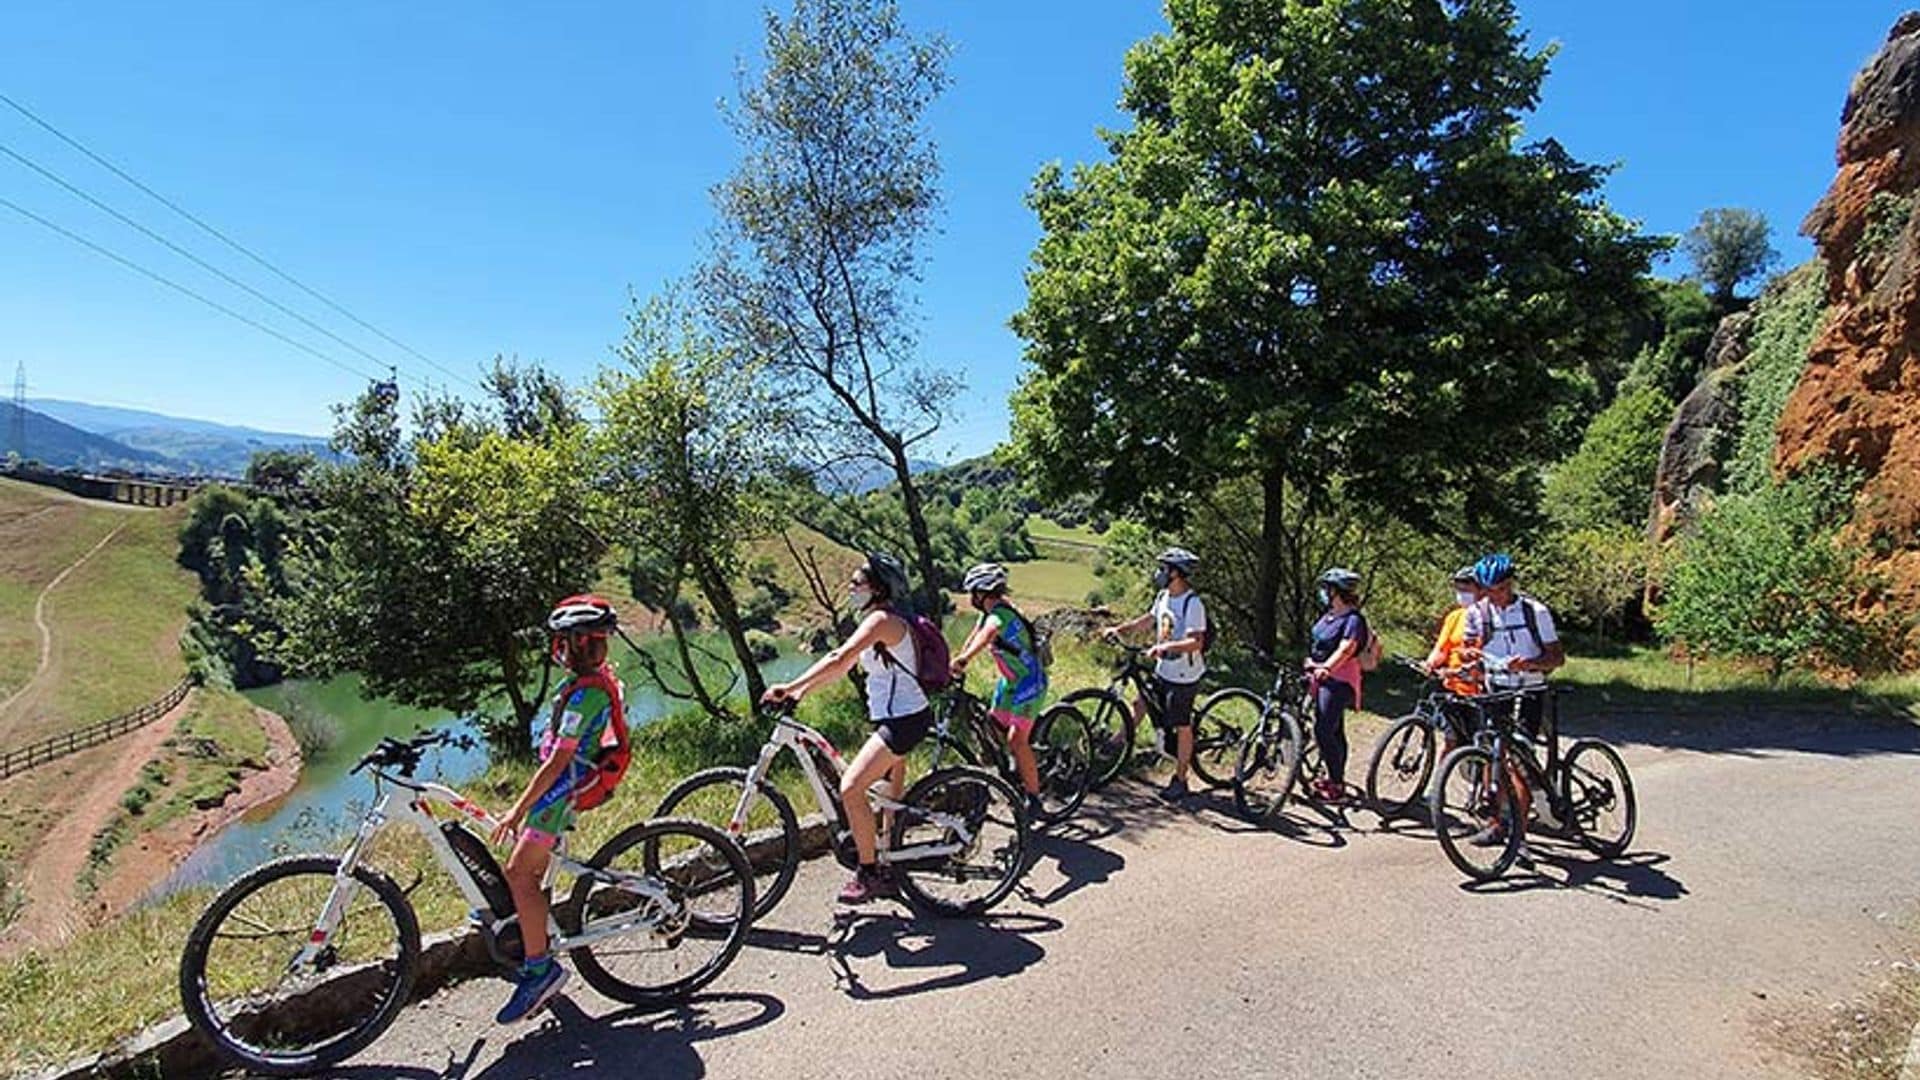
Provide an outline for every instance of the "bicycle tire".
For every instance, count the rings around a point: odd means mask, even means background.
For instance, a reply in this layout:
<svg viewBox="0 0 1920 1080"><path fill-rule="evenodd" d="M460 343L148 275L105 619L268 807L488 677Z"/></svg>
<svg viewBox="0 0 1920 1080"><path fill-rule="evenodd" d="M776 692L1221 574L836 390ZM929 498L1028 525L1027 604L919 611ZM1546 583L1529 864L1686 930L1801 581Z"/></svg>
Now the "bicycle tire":
<svg viewBox="0 0 1920 1080"><path fill-rule="evenodd" d="M1368 764L1365 785L1365 795L1368 807L1384 821L1410 815L1414 807L1425 803L1428 785L1434 774L1436 738L1434 728L1422 714L1414 713L1399 718L1376 741ZM1397 781L1390 794L1382 795L1385 778ZM1411 749L1416 755L1410 762L1404 755ZM1413 746L1408 745L1408 739L1416 740ZM1383 774L1383 766L1390 770Z"/></svg>
<svg viewBox="0 0 1920 1080"><path fill-rule="evenodd" d="M1004 845L988 853L997 864L990 889L978 896L959 901L930 891L928 882L950 878L956 881L981 875L958 864L958 856L946 856L922 865L903 861L889 863L908 901L918 908L945 916L976 916L994 907L1011 893L1026 870L1028 825L1020 797L1012 786L986 770L968 767L949 767L930 773L913 784L901 801L907 809L894 812L888 851L893 854L935 838L913 832L936 827L913 810L966 814L969 819L978 818L974 839L960 856L979 850L987 823L996 824L1011 830L1011 851ZM995 801L1003 808L994 810Z"/></svg>
<svg viewBox="0 0 1920 1080"><path fill-rule="evenodd" d="M1429 797L1430 816L1440 847L1457 869L1478 883L1499 879L1516 861L1522 840L1519 814L1515 806L1511 779L1488 750L1472 746L1457 748L1443 761ZM1491 828L1502 829L1497 847L1473 842ZM1487 777L1492 777L1491 807L1487 793Z"/></svg>
<svg viewBox="0 0 1920 1080"><path fill-rule="evenodd" d="M245 1069L272 1076L304 1076L342 1062L372 1043L391 1025L410 998L421 949L417 918L403 891L387 875L367 866L356 866L351 877L370 892L393 918L398 950L393 983L376 1001L373 1010L345 1031L315 1045L288 1050L282 1042L287 1029L273 1026L271 1010L250 1011L237 1018L263 1025L275 1044L273 1050L243 1041L250 1036L217 1017L211 997L207 958L223 922L246 900L277 880L309 874L331 881L337 877L341 861L334 856L308 855L275 859L238 878L214 897L190 931L182 954L179 985L185 1017L222 1058ZM288 927L288 942L293 952L306 945L320 911L316 910L304 922ZM343 1007L345 995L330 992L326 997L336 1012ZM357 976L347 973L340 981L355 980Z"/></svg>
<svg viewBox="0 0 1920 1080"><path fill-rule="evenodd" d="M1596 740L1580 740L1573 745L1561 765L1561 780L1570 818L1567 823L1583 846L1603 858L1615 858L1627 851L1637 827L1637 804L1631 777L1623 760L1611 746ZM1624 824L1615 835L1600 835L1593 830L1594 819L1588 811L1603 811L1612 807L1624 807ZM1602 764L1598 769L1580 764L1583 758L1599 758ZM1611 781L1601 769L1614 774Z"/></svg>
<svg viewBox="0 0 1920 1080"><path fill-rule="evenodd" d="M768 802L777 820L779 838L757 835L766 830L751 830L736 839L755 868L755 921L765 917L781 902L794 882L801 859L801 832L796 812L787 797L765 780L759 784L757 797ZM653 818L685 817L704 822L730 835L730 818L739 797L722 801L723 810L716 814L692 812L685 806L701 789L725 785L735 792L744 790L748 770L736 767L718 767L700 771L684 779L665 795L654 812ZM762 870L763 865L771 869L770 873Z"/></svg>
<svg viewBox="0 0 1920 1080"><path fill-rule="evenodd" d="M1235 765L1234 792L1236 811L1247 820L1260 825L1279 814L1299 781L1303 758L1301 750L1304 738L1297 719L1286 712L1275 709L1264 716L1259 726L1243 739Z"/></svg>
<svg viewBox="0 0 1920 1080"><path fill-rule="evenodd" d="M1071 818L1083 804L1093 781L1093 727L1083 713L1074 706L1061 703L1046 708L1035 722L1031 740L1041 784L1042 824L1056 824Z"/></svg>
<svg viewBox="0 0 1920 1080"><path fill-rule="evenodd" d="M1108 689L1084 689L1067 694L1059 704L1077 707L1090 722L1092 733L1096 738L1095 770L1090 787L1097 790L1107 785L1123 771L1132 756L1137 735L1137 725L1131 709L1119 695Z"/></svg>
<svg viewBox="0 0 1920 1080"><path fill-rule="evenodd" d="M1265 700L1241 688L1229 688L1217 691L1202 702L1193 715L1193 751L1190 764L1193 772L1211 789L1223 789L1234 785L1239 747L1249 729L1221 715L1227 702L1253 703L1255 717L1265 710Z"/></svg>
<svg viewBox="0 0 1920 1080"><path fill-rule="evenodd" d="M649 1007L679 1002L709 984L727 968L739 952L750 929L755 900L753 872L743 847L726 832L692 818L672 817L649 820L627 828L601 846L586 864L599 870L610 866L617 856L637 846L646 845L642 860L650 876L663 876L658 850L662 840L675 833L699 841L725 864L718 873L738 881L742 896L728 917L690 916L681 937L666 947L675 952L686 937L721 941L718 951L691 973L658 983L638 983L607 968L598 950L607 950L607 945L581 945L568 951L582 977L602 995L629 1004ZM582 931L599 881L589 874L579 877L567 903L565 924ZM682 868L713 864L704 855L677 861ZM676 893L685 891L679 882L666 881Z"/></svg>

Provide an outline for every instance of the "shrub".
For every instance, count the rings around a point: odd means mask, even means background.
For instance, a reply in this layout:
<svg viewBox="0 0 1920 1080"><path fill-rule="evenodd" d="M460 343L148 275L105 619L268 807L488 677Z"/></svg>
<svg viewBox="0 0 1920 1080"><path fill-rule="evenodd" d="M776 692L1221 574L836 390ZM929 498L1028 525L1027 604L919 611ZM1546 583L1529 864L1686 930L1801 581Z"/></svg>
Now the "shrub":
<svg viewBox="0 0 1920 1080"><path fill-rule="evenodd" d="M1561 530L1604 529L1615 526L1642 527L1648 517L1652 487L1666 428L1674 413L1674 403L1657 387L1627 389L1592 421L1577 451L1553 470L1544 487L1544 510Z"/></svg>
<svg viewBox="0 0 1920 1080"><path fill-rule="evenodd" d="M1655 625L1662 636L1694 653L1759 661L1774 682L1790 666L1864 670L1882 663L1892 643L1893 626L1864 612L1859 601L1872 592L1873 584L1858 568L1858 550L1838 539L1837 528L1847 502L1847 487L1830 474L1812 474L1753 492L1726 496L1708 509L1683 540L1678 561L1669 571Z"/></svg>
<svg viewBox="0 0 1920 1080"><path fill-rule="evenodd" d="M1772 456L1777 440L1777 425L1785 405L1805 366L1807 352L1825 314L1825 270L1816 260L1774 279L1753 307L1754 322L1749 333L1749 349L1741 382L1739 434L1728 470L1730 490L1754 493L1771 483Z"/></svg>

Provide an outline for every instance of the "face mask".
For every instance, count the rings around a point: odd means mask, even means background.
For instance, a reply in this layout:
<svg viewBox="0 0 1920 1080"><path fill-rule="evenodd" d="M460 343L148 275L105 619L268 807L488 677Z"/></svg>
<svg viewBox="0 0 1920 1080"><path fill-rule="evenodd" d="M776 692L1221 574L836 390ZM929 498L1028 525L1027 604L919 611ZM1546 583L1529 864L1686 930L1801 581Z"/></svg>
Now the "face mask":
<svg viewBox="0 0 1920 1080"><path fill-rule="evenodd" d="M849 602L855 611L865 611L873 602L874 594L870 587L862 586L855 586L849 589Z"/></svg>
<svg viewBox="0 0 1920 1080"><path fill-rule="evenodd" d="M1153 583L1156 588L1164 589L1169 586L1171 578L1171 570L1164 566L1157 568L1153 576Z"/></svg>
<svg viewBox="0 0 1920 1080"><path fill-rule="evenodd" d="M1455 591L1455 597L1458 605L1463 607L1470 606L1474 603L1477 598L1472 591L1462 590Z"/></svg>
<svg viewBox="0 0 1920 1080"><path fill-rule="evenodd" d="M1331 597L1329 592L1324 586L1317 589L1316 595L1319 605L1323 608L1331 607Z"/></svg>

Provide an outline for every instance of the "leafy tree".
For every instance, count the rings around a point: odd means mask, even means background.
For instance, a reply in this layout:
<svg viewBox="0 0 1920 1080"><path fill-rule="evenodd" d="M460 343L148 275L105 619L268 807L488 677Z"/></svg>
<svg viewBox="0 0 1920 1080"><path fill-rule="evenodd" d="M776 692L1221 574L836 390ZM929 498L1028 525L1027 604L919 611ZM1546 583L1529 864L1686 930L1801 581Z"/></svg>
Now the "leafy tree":
<svg viewBox="0 0 1920 1080"><path fill-rule="evenodd" d="M1815 473L1747 493L1724 496L1705 512L1682 543L1680 558L1667 574L1655 624L1662 636L1696 654L1759 660L1775 682L1791 666L1869 667L1882 658L1890 628L1867 614L1859 601L1871 594L1872 584L1857 570L1859 552L1837 539L1848 503L1847 486L1829 474Z"/></svg>
<svg viewBox="0 0 1920 1080"><path fill-rule="evenodd" d="M1550 519L1563 530L1615 526L1644 528L1649 513L1651 494L1667 425L1673 417L1674 404L1660 389L1649 387L1627 389L1594 419L1575 454L1554 468L1546 481L1543 505Z"/></svg>
<svg viewBox="0 0 1920 1080"><path fill-rule="evenodd" d="M730 118L743 153L735 172L716 189L722 224L717 252L703 272L702 288L725 340L742 355L762 361L804 414L800 432L811 441L795 454L818 469L855 461L877 462L892 472L925 603L938 610L941 567L911 461L915 450L938 432L959 383L951 374L917 362L907 286L914 280L938 199L938 159L925 123L926 110L945 84L946 44L910 34L892 0L797 0L791 18L767 14L764 70L743 84Z"/></svg>
<svg viewBox="0 0 1920 1080"><path fill-rule="evenodd" d="M537 437L514 436L496 409L425 405L415 438L404 438L394 398L375 389L339 409L335 445L351 459L315 469L309 485L316 505L286 557L287 592L270 606L280 628L269 653L293 671L320 676L350 672L363 676L370 691L413 705L481 715L494 746L509 752L528 752L527 728L541 704L530 694L545 637L526 631L541 624L553 601L593 583L605 548L584 431L578 426L544 428Z"/></svg>
<svg viewBox="0 0 1920 1080"><path fill-rule="evenodd" d="M642 556L633 563L638 589L664 611L679 642L685 680L702 707L719 716L728 714L719 696L707 688L685 642L686 623L678 614L682 582L689 579L709 605L731 645L751 699L757 700L765 686L748 632L749 618L734 587L744 571L741 552L744 541L771 533L776 527L771 490L790 444L788 416L765 383L761 364L737 357L717 342L676 290L670 289L630 314L628 334L617 349L623 367L603 371L591 395L604 420L593 439L606 493L621 510L617 538Z"/></svg>
<svg viewBox="0 0 1920 1080"><path fill-rule="evenodd" d="M1252 644L1271 643L1283 615L1294 640L1304 635L1304 611L1281 596L1306 592L1318 567L1304 535L1338 497L1432 532L1528 509L1537 466L1566 452L1596 381L1586 362L1615 357L1639 280L1662 243L1639 235L1599 200L1605 170L1578 162L1553 141L1519 145L1520 118L1537 103L1548 55L1528 51L1508 0L1411 3L1406 0L1169 1L1170 30L1129 51L1122 102L1134 126L1106 135L1110 159L1074 170L1043 169L1029 198L1044 231L1028 274L1029 300L1014 322L1032 366L1015 399L1016 439L1045 499L1090 489L1104 511L1136 514L1163 532L1215 511L1206 503L1216 481L1248 479L1258 493L1260 514L1238 540L1248 567Z"/></svg>
<svg viewBox="0 0 1920 1080"><path fill-rule="evenodd" d="M1546 601L1564 626L1592 630L1603 640L1626 630L1639 634L1645 623L1640 604L1648 582L1650 545L1642 526L1603 521L1548 531L1522 555L1528 592Z"/></svg>
<svg viewBox="0 0 1920 1080"><path fill-rule="evenodd" d="M1650 309L1653 324L1638 348L1621 389L1654 387L1676 402L1686 397L1699 377L1721 313L1697 282L1649 279Z"/></svg>
<svg viewBox="0 0 1920 1080"><path fill-rule="evenodd" d="M318 461L313 454L303 450L274 449L256 452L250 459L244 481L251 487L273 491L297 490L304 482L305 477Z"/></svg>
<svg viewBox="0 0 1920 1080"><path fill-rule="evenodd" d="M1764 277L1778 261L1778 253L1770 244L1770 227L1763 213L1742 208L1717 208L1703 211L1697 223L1687 231L1681 242L1681 247L1710 291L1715 302L1725 311L1734 305L1736 288L1744 283Z"/></svg>
<svg viewBox="0 0 1920 1080"><path fill-rule="evenodd" d="M178 563L200 577L200 599L192 608L192 637L202 658L220 666L219 680L245 687L277 682L281 670L260 656L257 642L277 630L267 609L273 598L285 588L283 561L294 522L272 497L252 497L223 485L210 485L197 491L188 504L187 519L180 529Z"/></svg>

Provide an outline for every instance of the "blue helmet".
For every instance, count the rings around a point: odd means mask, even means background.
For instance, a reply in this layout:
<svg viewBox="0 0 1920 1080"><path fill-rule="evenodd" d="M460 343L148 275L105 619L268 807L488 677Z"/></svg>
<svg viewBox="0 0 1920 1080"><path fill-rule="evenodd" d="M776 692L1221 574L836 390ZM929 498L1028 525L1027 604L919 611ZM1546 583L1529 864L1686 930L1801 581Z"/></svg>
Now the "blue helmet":
<svg viewBox="0 0 1920 1080"><path fill-rule="evenodd" d="M1489 588L1513 577L1514 569L1510 556L1504 553L1495 553L1484 556L1474 565L1474 576L1479 585Z"/></svg>

